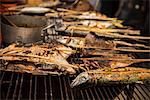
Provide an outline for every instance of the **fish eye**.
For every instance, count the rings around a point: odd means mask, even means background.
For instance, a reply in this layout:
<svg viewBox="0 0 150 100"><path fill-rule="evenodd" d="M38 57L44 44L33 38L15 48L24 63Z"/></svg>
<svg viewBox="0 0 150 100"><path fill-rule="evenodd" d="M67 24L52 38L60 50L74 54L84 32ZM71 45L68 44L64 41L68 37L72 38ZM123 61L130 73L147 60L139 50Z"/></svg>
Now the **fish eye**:
<svg viewBox="0 0 150 100"><path fill-rule="evenodd" d="M82 77L82 80L85 81L86 79L86 77Z"/></svg>

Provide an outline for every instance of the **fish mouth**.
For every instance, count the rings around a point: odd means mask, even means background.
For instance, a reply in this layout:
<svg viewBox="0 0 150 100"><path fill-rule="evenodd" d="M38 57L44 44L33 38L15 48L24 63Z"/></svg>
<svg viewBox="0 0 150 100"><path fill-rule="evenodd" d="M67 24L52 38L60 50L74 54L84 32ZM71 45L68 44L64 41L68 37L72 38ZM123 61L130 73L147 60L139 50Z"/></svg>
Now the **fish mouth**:
<svg viewBox="0 0 150 100"><path fill-rule="evenodd" d="M72 88L76 86L80 85L80 84L75 78L72 83L70 85L71 89Z"/></svg>
<svg viewBox="0 0 150 100"><path fill-rule="evenodd" d="M70 85L71 88L78 86L81 84L85 83L87 81L82 82L77 78L75 78Z"/></svg>
<svg viewBox="0 0 150 100"><path fill-rule="evenodd" d="M84 72L84 73L79 74L72 82L70 85L71 89L72 88L79 85L87 82L90 78L88 74L89 73Z"/></svg>

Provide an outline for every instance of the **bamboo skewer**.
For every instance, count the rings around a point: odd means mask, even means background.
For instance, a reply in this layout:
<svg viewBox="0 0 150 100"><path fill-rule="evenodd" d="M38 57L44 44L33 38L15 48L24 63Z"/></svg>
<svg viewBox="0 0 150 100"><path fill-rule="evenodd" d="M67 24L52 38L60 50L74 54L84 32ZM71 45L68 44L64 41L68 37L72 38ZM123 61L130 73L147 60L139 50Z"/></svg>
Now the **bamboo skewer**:
<svg viewBox="0 0 150 100"><path fill-rule="evenodd" d="M113 40L112 42L116 44L128 46L135 47L141 47L149 49L150 47L150 46L147 46L143 44L137 44L139 43L134 44L123 41L120 40L120 41ZM62 38L60 37L64 38L63 37L67 39L67 38L70 39L78 39L82 41L85 41L85 38L81 37L76 37L62 36L57 36L58 38ZM98 42L98 39L97 40Z"/></svg>
<svg viewBox="0 0 150 100"><path fill-rule="evenodd" d="M119 54L115 53L117 54L108 52L104 52L100 53L102 52L98 52L92 51L94 52L88 52L88 55L95 55L99 56L97 55L104 56L127 56L129 54Z"/></svg>
<svg viewBox="0 0 150 100"><path fill-rule="evenodd" d="M63 17L63 18L68 19L69 18L73 18L82 20L86 19L87 20L99 20L112 21L116 21L118 19L114 18L106 18L98 16L90 17L85 17L81 15L77 16L76 15L72 15L66 16L68 15L64 16Z"/></svg>
<svg viewBox="0 0 150 100"><path fill-rule="evenodd" d="M121 41L112 41L117 44L129 46L138 47L150 48L150 46L146 46L142 44L139 44L135 43L137 44L132 44L127 42Z"/></svg>
<svg viewBox="0 0 150 100"><path fill-rule="evenodd" d="M113 40L115 41L111 41L116 44L128 46L133 47L141 47L145 48L150 49L150 46L147 46L143 44L136 44L138 43L134 44L123 41L119 41ZM86 38L76 37L72 37L62 36L64 37L72 39L75 39L73 38L78 39L84 41L85 39ZM81 47L82 47L82 46L81 45Z"/></svg>
<svg viewBox="0 0 150 100"><path fill-rule="evenodd" d="M77 59L84 60L104 60L117 61L127 61L140 62L150 62L150 59L123 59L109 58L102 58L98 57L95 57L91 58L79 58Z"/></svg>
<svg viewBox="0 0 150 100"><path fill-rule="evenodd" d="M109 33L103 32L105 33L99 32L94 32L95 34L99 36L113 38L126 39L139 40L139 39L144 40L150 40L150 37L139 36L135 36L123 35L116 33ZM68 30L60 29L56 29L56 31L61 32L66 32L67 34L65 35L73 35L71 34L76 35L78 34L79 35L86 35L90 33L92 31L88 31L76 30Z"/></svg>
<svg viewBox="0 0 150 100"><path fill-rule="evenodd" d="M124 38L135 39L133 40L137 39L148 40L150 40L150 37L138 36L130 36L117 34L115 33L116 34L108 33L103 33L105 34L113 36L113 37Z"/></svg>
<svg viewBox="0 0 150 100"><path fill-rule="evenodd" d="M46 16L51 17L57 17L61 16L63 18L68 18L66 19L70 18L83 19L99 20L104 20L113 21L117 21L117 18L113 18L103 17L103 15L98 13L100 15L96 16L88 17L89 18L85 17L84 17L83 13L85 13L85 12L77 11L69 10L61 8L57 8L57 11L61 11L60 12L53 14L46 14ZM91 12L86 12L88 13L89 13ZM95 11L94 13L96 13Z"/></svg>
<svg viewBox="0 0 150 100"><path fill-rule="evenodd" d="M150 50L141 50L133 49L129 49L115 48L110 48L96 47L91 47L87 46L89 47L83 46L85 47L81 46L78 48L88 48L86 49L91 48L95 49L108 50L119 51L132 52L150 52Z"/></svg>
<svg viewBox="0 0 150 100"><path fill-rule="evenodd" d="M8 52L8 53L11 53L11 52L19 52L20 51L21 52L21 51L27 51L27 50L31 50L32 49L32 47L31 48L21 47L20 49L19 47L13 47L13 48L10 48L8 47L8 48L2 49L0 50L0 55L4 54ZM56 48L54 47L54 48L50 48L48 49L48 48L41 48L41 47L38 47L37 49L39 49L39 50L51 51L55 49L55 50L59 50L59 51L72 51L72 52L76 52L75 50L67 50L68 49ZM34 48L34 47L33 48ZM36 48L36 47L35 47Z"/></svg>
<svg viewBox="0 0 150 100"><path fill-rule="evenodd" d="M75 13L82 14L84 12L80 11L77 11L65 9L61 8L57 8L57 11L59 11L63 12L61 11L66 12Z"/></svg>
<svg viewBox="0 0 150 100"><path fill-rule="evenodd" d="M80 46L75 48L79 48L86 49L90 48L104 50L120 51L131 52L150 52L150 50L144 50L130 49L116 48L106 48L100 47L86 46ZM14 52L18 52L22 51L31 50L27 48L19 48L15 47L15 48L10 49L8 48L7 50L7 48L3 50L0 51L0 55L2 55L6 53L7 55L7 51L9 53ZM45 48L39 48L37 49L49 51L56 49L54 50L63 51L67 51L78 52L75 50L70 50L58 48L53 48L49 49Z"/></svg>
<svg viewBox="0 0 150 100"><path fill-rule="evenodd" d="M54 61L56 60L49 57L40 56L36 55L28 54L6 54L4 55L0 55L0 59L3 59L3 57L8 57L8 59L12 59L12 61L14 57L16 59L13 60L17 59L15 60L22 60L19 58L15 57L16 56L21 57L23 60L25 57L26 60L31 61L30 58L27 57L36 58L37 58L43 61L44 60L46 61L44 62L48 64L53 63L58 65L62 65L75 68L79 68L75 66L70 64L66 64L59 62L59 63L56 61ZM38 63L40 62L35 62ZM33 60L33 59L32 58L32 60Z"/></svg>
<svg viewBox="0 0 150 100"><path fill-rule="evenodd" d="M134 34L139 35L140 33L140 31L136 30L122 29L102 29L94 27L90 27L78 25L79 26L71 26L67 27L67 30L75 30L86 31L90 31L88 32L92 31L90 32L103 33L114 33L119 32L129 34Z"/></svg>
<svg viewBox="0 0 150 100"><path fill-rule="evenodd" d="M142 53L146 52L150 52L150 50L138 50L134 49L136 50L132 49L123 49L115 48L114 50L120 51L131 52L144 52Z"/></svg>

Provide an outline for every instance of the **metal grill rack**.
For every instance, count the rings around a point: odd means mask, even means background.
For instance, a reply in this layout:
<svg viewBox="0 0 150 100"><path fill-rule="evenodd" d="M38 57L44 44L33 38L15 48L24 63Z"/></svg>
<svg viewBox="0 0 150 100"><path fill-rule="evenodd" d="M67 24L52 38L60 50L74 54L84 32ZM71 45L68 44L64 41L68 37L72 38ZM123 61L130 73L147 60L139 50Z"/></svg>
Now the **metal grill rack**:
<svg viewBox="0 0 150 100"><path fill-rule="evenodd" d="M107 86L94 86L83 88L75 87L77 88L70 88L70 86L71 80L75 77L61 76L34 76L30 74L15 73L9 72L1 71L0 75L1 91L1 100L9 100L7 99L16 100L63 100L110 100L136 100L149 100L150 98L150 85L136 84L125 85Z"/></svg>

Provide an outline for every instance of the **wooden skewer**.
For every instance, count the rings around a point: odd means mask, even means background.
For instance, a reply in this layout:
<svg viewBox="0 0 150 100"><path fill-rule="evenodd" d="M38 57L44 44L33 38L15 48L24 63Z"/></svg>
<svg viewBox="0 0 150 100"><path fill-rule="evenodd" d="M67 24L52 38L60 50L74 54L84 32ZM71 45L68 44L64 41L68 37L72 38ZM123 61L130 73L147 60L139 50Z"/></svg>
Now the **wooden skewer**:
<svg viewBox="0 0 150 100"><path fill-rule="evenodd" d="M118 53L114 54L116 53L103 52L104 53L98 52L93 52L95 51L91 52L88 52L88 55L95 55L99 56L97 55L106 56L123 56L121 55L126 56L129 54L116 54Z"/></svg>
<svg viewBox="0 0 150 100"><path fill-rule="evenodd" d="M135 39L139 39L146 40L150 40L150 37L138 36L130 36L124 35L116 34L104 33L108 35L109 35L120 38L124 38Z"/></svg>
<svg viewBox="0 0 150 100"><path fill-rule="evenodd" d="M109 33L103 32L105 33L101 32L95 32L95 34L99 36L113 38L126 39L138 40L139 42L139 39L144 40L150 40L150 37L139 36L135 36L121 35L117 33ZM71 33L74 35L78 34L79 35L84 35L84 36L90 33L92 31L88 30L90 31L76 30L72 29L71 31L71 29L67 30L69 29L65 30L61 29L56 29L56 31L61 32L62 32L62 31L67 33L67 35L71 35Z"/></svg>
<svg viewBox="0 0 150 100"><path fill-rule="evenodd" d="M1 49L0 51L0 55L1 55L7 52L10 53L10 52L14 52L17 51L15 52L20 51L25 51L33 49L32 48L32 47L28 48L24 47L18 48L20 47L14 47L10 48L12 47L8 47L4 49ZM69 51L76 52L76 50L71 50L59 48L48 48L50 49L46 48L38 47L39 50L52 51L53 49L61 51ZM36 48L37 47L35 47L35 48ZM33 48L34 48L34 47L33 47Z"/></svg>
<svg viewBox="0 0 150 100"><path fill-rule="evenodd" d="M150 52L150 50L138 50L134 49L136 50L132 49L124 49L120 48L122 49L118 48L113 49L119 51L132 52Z"/></svg>
<svg viewBox="0 0 150 100"><path fill-rule="evenodd" d="M119 51L132 52L150 52L150 50L144 50L130 49L116 48L107 48L99 47L85 46L78 46L75 48L85 48L83 49L88 48L86 49L91 48L105 50L110 50ZM15 52L22 50L20 51L30 50L30 48L21 48L15 47L10 49L8 48L9 49L5 48L5 49L0 51L0 53L1 55L5 53L6 52L13 51L17 51ZM52 51L50 50L55 49L61 51L69 51L76 52L76 50L72 50L57 48L53 48L49 49L45 48L38 48L41 50Z"/></svg>
<svg viewBox="0 0 150 100"><path fill-rule="evenodd" d="M134 44L123 41L119 41L113 40L115 41L111 41L117 44L129 46L133 47L137 47L150 48L150 46L147 46L143 44ZM84 41L86 39L82 37L75 37L63 36L56 36L59 38L63 38L64 37L64 38L77 39Z"/></svg>
<svg viewBox="0 0 150 100"><path fill-rule="evenodd" d="M57 64L66 66L75 68L79 68L75 66L70 64L66 64L59 62L59 63L56 61L57 60L49 57L40 56L31 54L6 54L2 55L0 55L0 59L2 59L3 56L5 57L6 56L14 56L27 57L31 57L41 59L46 60L47 64L48 62ZM13 57L12 58L13 60Z"/></svg>
<svg viewBox="0 0 150 100"><path fill-rule="evenodd" d="M140 31L139 30L135 30L123 29L101 29L96 27L92 27L77 25L79 26L70 26L69 25L68 30L76 30L89 31L99 33L114 33L115 34L117 32L126 33L130 34L134 34L139 35L140 33Z"/></svg>
<svg viewBox="0 0 150 100"><path fill-rule="evenodd" d="M108 18L96 16L92 17L84 17L81 15L77 16L75 15L71 15L67 16L68 15L62 17L64 18L68 18L66 19L70 18L74 18L82 20L86 19L89 20L101 20L112 21L116 21L118 19L114 18Z"/></svg>
<svg viewBox="0 0 150 100"><path fill-rule="evenodd" d="M150 59L123 59L109 58L99 58L101 57L97 58L99 57L96 57L92 58L79 58L77 59L84 60L105 60L118 61L127 61L140 62L150 62Z"/></svg>
<svg viewBox="0 0 150 100"><path fill-rule="evenodd" d="M57 8L57 11L61 11L73 13L82 14L84 12L78 11L70 10L61 8Z"/></svg>
<svg viewBox="0 0 150 100"><path fill-rule="evenodd" d="M96 35L105 37L114 38L118 38L122 39L120 38L128 39L139 40L137 39L146 40L150 40L150 37L138 36L133 36L121 35L117 33L109 33L103 32L105 33L101 32L97 33L99 32L95 32ZM63 31L69 33L75 34L86 35L90 33L90 31L76 30L57 30L56 28L56 31Z"/></svg>
<svg viewBox="0 0 150 100"><path fill-rule="evenodd" d="M146 46L142 44L132 44L127 42L121 41L112 41L117 44L130 46L139 47L150 48L149 46Z"/></svg>
<svg viewBox="0 0 150 100"><path fill-rule="evenodd" d="M95 49L108 50L112 50L119 51L132 52L150 52L150 50L140 50L134 49L130 49L116 48L109 48L97 47L93 47L87 46L89 47L83 46L85 47L81 46L77 48L87 48L85 49L91 48Z"/></svg>

